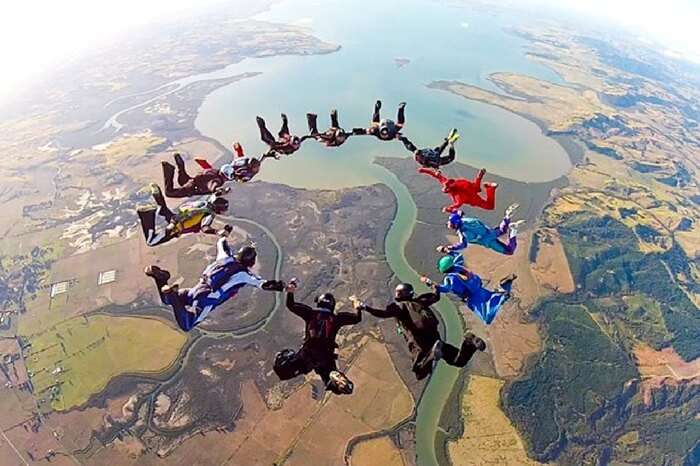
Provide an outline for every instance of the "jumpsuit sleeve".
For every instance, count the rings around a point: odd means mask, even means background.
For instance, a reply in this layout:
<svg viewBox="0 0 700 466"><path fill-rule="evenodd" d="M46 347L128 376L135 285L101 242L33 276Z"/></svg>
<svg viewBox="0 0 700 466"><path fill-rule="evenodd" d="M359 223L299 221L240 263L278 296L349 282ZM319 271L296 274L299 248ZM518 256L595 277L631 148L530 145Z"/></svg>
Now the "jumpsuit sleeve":
<svg viewBox="0 0 700 466"><path fill-rule="evenodd" d="M458 251L452 251L454 252L450 252L450 256L454 257L454 262L455 266L462 267L464 267L464 256Z"/></svg>
<svg viewBox="0 0 700 466"><path fill-rule="evenodd" d="M227 239L222 237L217 242L217 252L216 261L221 260L231 256L231 250L229 245Z"/></svg>
<svg viewBox="0 0 700 466"><path fill-rule="evenodd" d="M257 288L262 288L263 284L267 281L256 275L250 273L246 273L242 278L243 283L247 285L253 286Z"/></svg>
<svg viewBox="0 0 700 466"><path fill-rule="evenodd" d="M462 231L461 228L458 232L459 242L448 246L448 250L451 252L458 251L460 251L464 249L468 246L468 242L466 236Z"/></svg>
<svg viewBox="0 0 700 466"><path fill-rule="evenodd" d="M306 320L310 318L314 312L312 308L302 303L297 303L294 298L294 294L288 292L286 298L286 307L293 313L303 319Z"/></svg>
<svg viewBox="0 0 700 466"><path fill-rule="evenodd" d="M435 287L436 291L440 293L448 293L452 291L453 285L453 277L449 275L448 275L444 277L443 282Z"/></svg>
<svg viewBox="0 0 700 466"><path fill-rule="evenodd" d="M416 298L416 302L424 306L431 306L436 303L440 300L440 292L439 291L426 293L420 295Z"/></svg>
<svg viewBox="0 0 700 466"><path fill-rule="evenodd" d="M400 307L394 303L390 303L385 309L379 309L370 307L365 305L362 310L366 311L373 316L379 318L388 318L397 317L400 313Z"/></svg>
<svg viewBox="0 0 700 466"><path fill-rule="evenodd" d="M339 326L343 326L354 325L360 323L362 318L361 315L361 311L357 311L356 313L350 313L346 312L337 314L337 321Z"/></svg>
<svg viewBox="0 0 700 466"><path fill-rule="evenodd" d="M456 153L454 147L450 147L448 154L448 155L440 157L440 165L446 165L454 161L456 156Z"/></svg>

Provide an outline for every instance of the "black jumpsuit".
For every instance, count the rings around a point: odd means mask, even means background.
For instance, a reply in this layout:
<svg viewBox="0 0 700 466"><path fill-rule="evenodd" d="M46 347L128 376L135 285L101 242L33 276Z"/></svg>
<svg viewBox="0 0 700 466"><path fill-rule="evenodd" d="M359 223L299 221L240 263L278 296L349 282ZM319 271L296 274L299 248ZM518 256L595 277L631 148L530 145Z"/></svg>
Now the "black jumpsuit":
<svg viewBox="0 0 700 466"><path fill-rule="evenodd" d="M376 309L365 305L362 309L379 318L396 318L413 357L413 370L418 380L427 377L432 371L434 361L432 349L436 342L441 340L438 328L439 321L430 307L440 300L439 293L426 293L407 301L393 302L387 305L385 309ZM447 364L458 367L465 367L477 349L471 338L465 338L460 349L444 341L441 346L442 358Z"/></svg>
<svg viewBox="0 0 700 466"><path fill-rule="evenodd" d="M338 393L333 385L329 385L330 373L337 370L336 338L338 331L344 326L353 325L361 322L361 314L340 313L336 314L328 309L314 309L305 304L296 302L293 293L287 293L286 305L289 310L304 320L306 324L304 343L299 351L285 350L278 354L284 355L284 365L279 356L275 362L275 372L283 381L314 370L322 379L328 390Z"/></svg>
<svg viewBox="0 0 700 466"><path fill-rule="evenodd" d="M447 156L441 156L449 143L447 139L439 146L431 148L418 149L409 139L404 136L400 136L399 139L409 151L413 153L415 159L421 166L439 170L441 167L450 163L455 160L456 154L454 146L450 146Z"/></svg>
<svg viewBox="0 0 700 466"><path fill-rule="evenodd" d="M256 119L260 132L261 140L270 147L270 151L281 154L290 155L297 151L301 146L306 137L299 138L301 137L291 135L289 129L287 116L282 113L282 126L278 134L278 139L276 139L267 128L264 119L258 116Z"/></svg>

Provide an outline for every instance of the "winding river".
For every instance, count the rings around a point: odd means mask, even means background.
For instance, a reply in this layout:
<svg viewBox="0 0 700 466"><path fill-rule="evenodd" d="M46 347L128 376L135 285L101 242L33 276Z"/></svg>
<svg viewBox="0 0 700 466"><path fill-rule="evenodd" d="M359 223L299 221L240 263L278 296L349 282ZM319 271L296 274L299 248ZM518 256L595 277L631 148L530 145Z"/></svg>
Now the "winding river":
<svg viewBox="0 0 700 466"><path fill-rule="evenodd" d="M374 99L381 98L384 103L383 115L393 117L398 102L408 101L406 134L418 145L436 145L452 127L458 127L462 136L458 144L458 160L481 166L494 173L523 181L549 181L567 172L571 165L565 151L553 140L545 137L535 124L508 112L427 88L426 84L439 79L456 80L493 89L487 75L500 70L521 73L556 82L562 82L554 72L526 58L522 39L506 32L506 28L523 24L523 18L425 0L404 0L399 8L392 2L326 0L284 0L256 19L299 25L319 38L342 46L340 51L328 55L282 56L245 60L214 72L198 75L170 83L144 95L145 101L113 116L104 127L121 130L120 115L193 82L234 76L253 71L262 74L227 85L211 93L201 105L195 125L200 132L228 146L232 140L239 140L250 153L262 151L254 118L256 114L265 117L271 130L276 132L282 110L289 115L292 132L306 132L306 111L319 113L319 126L327 124L327 111L337 106L343 127L364 126L370 118ZM417 208L408 190L391 172L373 163L377 156L409 156L400 143L380 143L372 138L355 138L340 148L329 150L317 144L307 144L297 155L266 163L260 179L309 189L350 187L381 183L387 185L396 197L398 208L385 242L387 261L399 280L417 283L419 275L406 260L404 250L417 219ZM438 466L435 445L439 419L459 374L455 369L440 363L427 386L417 408L416 439L419 466ZM446 340L459 345L465 327L459 310L447 299L436 306L447 329ZM409 61L402 67L397 66L397 57Z"/></svg>

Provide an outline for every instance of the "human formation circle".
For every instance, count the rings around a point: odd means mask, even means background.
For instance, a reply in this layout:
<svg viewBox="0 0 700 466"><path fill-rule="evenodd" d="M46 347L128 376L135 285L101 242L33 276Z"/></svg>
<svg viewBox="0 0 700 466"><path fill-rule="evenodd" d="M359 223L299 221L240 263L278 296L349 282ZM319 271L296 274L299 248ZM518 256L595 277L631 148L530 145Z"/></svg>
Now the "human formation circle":
<svg viewBox="0 0 700 466"><path fill-rule="evenodd" d="M396 120L381 117L381 101L376 101L369 125L347 131L341 127L337 110L330 111L330 126L324 131L318 131L318 115L307 113L308 134L300 136L291 134L286 114L281 115L282 125L275 138L262 117L256 118L262 142L269 147L260 157L248 157L240 143L233 143L234 160L217 168L204 159L194 158L200 170L191 176L180 153L173 154L174 164L162 160L163 188L156 183L150 184L154 205L139 208L137 212L147 246L155 247L189 234L208 234L218 236L215 259L204 269L198 282L188 288L170 284L171 272L152 264L144 272L154 281L162 303L171 308L176 322L186 333L204 321L217 307L235 297L241 288L249 286L272 292L285 292L287 309L305 321L305 337L299 349L283 349L275 355L273 370L282 381L314 371L320 376L327 390L337 394L352 394L354 385L337 366L336 337L341 328L359 323L364 312L380 319L395 319L412 355L414 373L417 379L428 377L440 359L451 366L464 367L475 353L487 349L484 339L467 332L460 346L455 346L441 339L438 319L431 308L445 293L457 298L487 325L492 323L503 306L510 298L515 275L503 277L495 289L487 288L477 274L467 269L463 253L469 244L477 244L505 255L512 255L517 247L517 228L523 222L511 220L518 204L508 206L499 225L489 226L476 217L467 216L459 208L466 206L488 210L495 209L497 183L482 182L486 171L480 169L474 179L449 178L440 171L442 167L454 161L459 133L453 128L436 147L419 148L402 133L406 125L405 103L399 103ZM216 216L227 212L229 203L225 196L231 190L226 186L228 182L247 183L259 173L264 161L292 155L300 149L306 140L314 140L329 147L342 146L350 137L372 136L382 141L400 141L419 165L418 172L436 180L452 202L441 210L447 215L447 227L458 235L459 241L454 244L437 246L437 268L444 278L437 284L424 275L420 280L432 291L421 294L415 293L413 284L401 283L394 289L391 302L384 307L376 308L354 296L349 296L355 312L336 312L336 297L330 293L320 294L310 305L295 301L297 280L264 279L253 272L257 256L255 245L245 245L234 251L227 239L232 229L230 224L217 229L214 225ZM191 199L172 209L167 205L166 198Z"/></svg>

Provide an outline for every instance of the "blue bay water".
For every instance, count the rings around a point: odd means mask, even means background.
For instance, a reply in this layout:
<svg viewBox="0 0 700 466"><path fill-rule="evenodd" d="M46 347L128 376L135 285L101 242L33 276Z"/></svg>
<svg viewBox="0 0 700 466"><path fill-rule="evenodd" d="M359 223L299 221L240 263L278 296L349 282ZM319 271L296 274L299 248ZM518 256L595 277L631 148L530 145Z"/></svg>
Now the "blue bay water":
<svg viewBox="0 0 700 466"><path fill-rule="evenodd" d="M495 90L487 78L494 71L512 71L559 82L558 76L549 69L527 59L524 54L524 41L503 29L518 24L518 20L473 9L446 6L437 2L410 0L400 2L342 1L315 2L291 0L282 2L256 19L299 25L324 41L341 45L341 50L327 55L285 56L246 60L227 69L226 74L257 71L263 74L217 90L207 97L200 109L195 125L202 133L228 145L234 140L240 140L249 152L263 152L255 121L256 114L264 117L273 134L279 129L281 111L289 115L292 132L306 133L306 111L319 113L319 128L327 126L329 109L338 108L341 123L346 129L368 125L375 99L383 100L382 116L394 118L399 101L407 101L405 133L419 146L436 146L453 126L463 135L458 144L458 160L519 180L542 181L554 179L569 170L569 159L557 142L543 136L535 124L500 109L477 103L425 86L436 79L457 80ZM378 175L370 162L376 156L409 156L400 142L380 143L372 138L355 138L339 149L328 149L310 142L294 156L265 166L261 179L310 188L329 188L367 184L376 181ZM412 60L400 69L393 61L398 57Z"/></svg>

